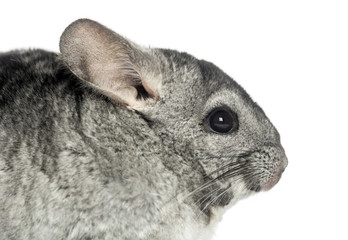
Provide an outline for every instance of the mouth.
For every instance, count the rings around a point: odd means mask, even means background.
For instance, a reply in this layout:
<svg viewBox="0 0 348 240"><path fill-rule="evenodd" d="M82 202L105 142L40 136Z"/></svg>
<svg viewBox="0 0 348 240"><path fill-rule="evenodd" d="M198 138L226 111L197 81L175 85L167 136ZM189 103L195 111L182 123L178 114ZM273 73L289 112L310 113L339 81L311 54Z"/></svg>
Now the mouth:
<svg viewBox="0 0 348 240"><path fill-rule="evenodd" d="M244 179L245 181L243 185L241 181L239 184L235 184L236 182L232 181L226 186L222 187L218 187L218 184L210 187L201 192L202 195L198 196L195 200L198 204L199 208L202 212L208 216L211 216L212 209L222 208L228 206L234 202L238 201L238 199L242 199L248 196L253 193L257 193L263 191L268 191L277 184L280 179L282 174L286 167L277 166L271 175L266 181L262 182L262 179L255 179L255 175L253 178Z"/></svg>
<svg viewBox="0 0 348 240"><path fill-rule="evenodd" d="M206 175L206 187L202 188L202 191L194 197L194 201L202 212L209 216L212 209L216 209L230 206L237 201L255 193L262 191L267 191L274 187L279 181L287 165L287 159L285 155L281 156L278 155L274 157L270 158L267 152L262 154L253 152L242 156L238 161L231 162ZM263 155L267 155L267 158L263 159Z"/></svg>

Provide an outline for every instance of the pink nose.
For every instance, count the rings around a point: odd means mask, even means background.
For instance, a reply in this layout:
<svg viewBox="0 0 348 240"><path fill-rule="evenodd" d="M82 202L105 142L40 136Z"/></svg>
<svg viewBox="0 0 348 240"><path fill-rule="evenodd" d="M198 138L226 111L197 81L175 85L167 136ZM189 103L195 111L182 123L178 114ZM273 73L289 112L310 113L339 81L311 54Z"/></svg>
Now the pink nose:
<svg viewBox="0 0 348 240"><path fill-rule="evenodd" d="M281 177L281 176L288 164L288 161L285 155L276 167L275 167L273 172L270 178L263 184L261 184L261 186L262 190L266 191L269 190L277 184Z"/></svg>

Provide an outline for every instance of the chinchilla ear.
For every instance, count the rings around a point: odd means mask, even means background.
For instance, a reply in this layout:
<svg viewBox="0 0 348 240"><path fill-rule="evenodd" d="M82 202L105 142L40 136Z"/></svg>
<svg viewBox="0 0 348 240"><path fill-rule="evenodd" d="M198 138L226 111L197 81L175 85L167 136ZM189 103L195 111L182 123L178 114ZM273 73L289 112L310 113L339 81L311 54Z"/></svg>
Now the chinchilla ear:
<svg viewBox="0 0 348 240"><path fill-rule="evenodd" d="M149 105L157 100L159 96L158 92L161 85L156 59L140 47L124 38L102 25L94 21L87 19L81 19L74 22L66 28L61 37L60 44L61 58L74 74L81 79L87 82L98 91L110 98L115 102L132 108L141 107Z"/></svg>

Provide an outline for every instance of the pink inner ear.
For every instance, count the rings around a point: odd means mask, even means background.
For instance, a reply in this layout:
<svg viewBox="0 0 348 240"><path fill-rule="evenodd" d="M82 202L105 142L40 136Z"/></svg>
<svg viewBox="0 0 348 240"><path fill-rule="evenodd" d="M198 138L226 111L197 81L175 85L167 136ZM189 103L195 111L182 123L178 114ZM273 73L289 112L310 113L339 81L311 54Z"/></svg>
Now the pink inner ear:
<svg viewBox="0 0 348 240"><path fill-rule="evenodd" d="M140 99L137 98L138 93L136 87L142 86L153 100L158 98L158 91L160 81L156 78L154 73L144 75L144 73L140 74L141 70L130 58L135 59L135 61L144 63L148 62L150 66L146 66L147 74L153 64L150 56L135 45L102 25L93 21L86 19L81 19L73 23L66 29L62 35L60 45L62 54L62 58L76 75L80 78L88 82L96 89L116 102L131 107L145 105L152 101ZM146 54L146 60L143 59Z"/></svg>
<svg viewBox="0 0 348 240"><path fill-rule="evenodd" d="M115 93L115 91L109 92L104 92L104 94L111 98L113 100L120 104L132 107L137 107L135 106L143 105L142 101L136 100L135 100L137 96L137 92L135 88L133 87L126 87L118 89Z"/></svg>
<svg viewBox="0 0 348 240"><path fill-rule="evenodd" d="M159 81L156 82L158 82L156 85L155 81L152 82L148 80L145 78L143 78L142 81L143 86L145 90L146 90L150 97L155 98L153 99L158 100L159 94L158 95L159 87Z"/></svg>

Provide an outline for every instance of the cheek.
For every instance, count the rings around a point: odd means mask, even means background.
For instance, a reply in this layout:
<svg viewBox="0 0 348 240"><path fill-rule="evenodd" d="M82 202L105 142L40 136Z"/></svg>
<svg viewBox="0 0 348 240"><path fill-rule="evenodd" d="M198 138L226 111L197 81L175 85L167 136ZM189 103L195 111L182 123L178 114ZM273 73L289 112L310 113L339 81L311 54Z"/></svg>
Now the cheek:
<svg viewBox="0 0 348 240"><path fill-rule="evenodd" d="M228 158L221 156L213 156L209 155L211 156L200 156L197 160L204 169L206 175L209 179L213 179L217 178L225 172L229 170L233 164L233 163L230 158ZM225 180L223 179L219 179L219 181L223 182Z"/></svg>
<svg viewBox="0 0 348 240"><path fill-rule="evenodd" d="M234 153L234 149L232 149L230 145L231 139L227 137L212 133L205 133L200 137L194 138L192 143L194 155L194 160L198 162L203 168L207 177L211 178L215 178L224 171L228 170L231 164L237 160Z"/></svg>

